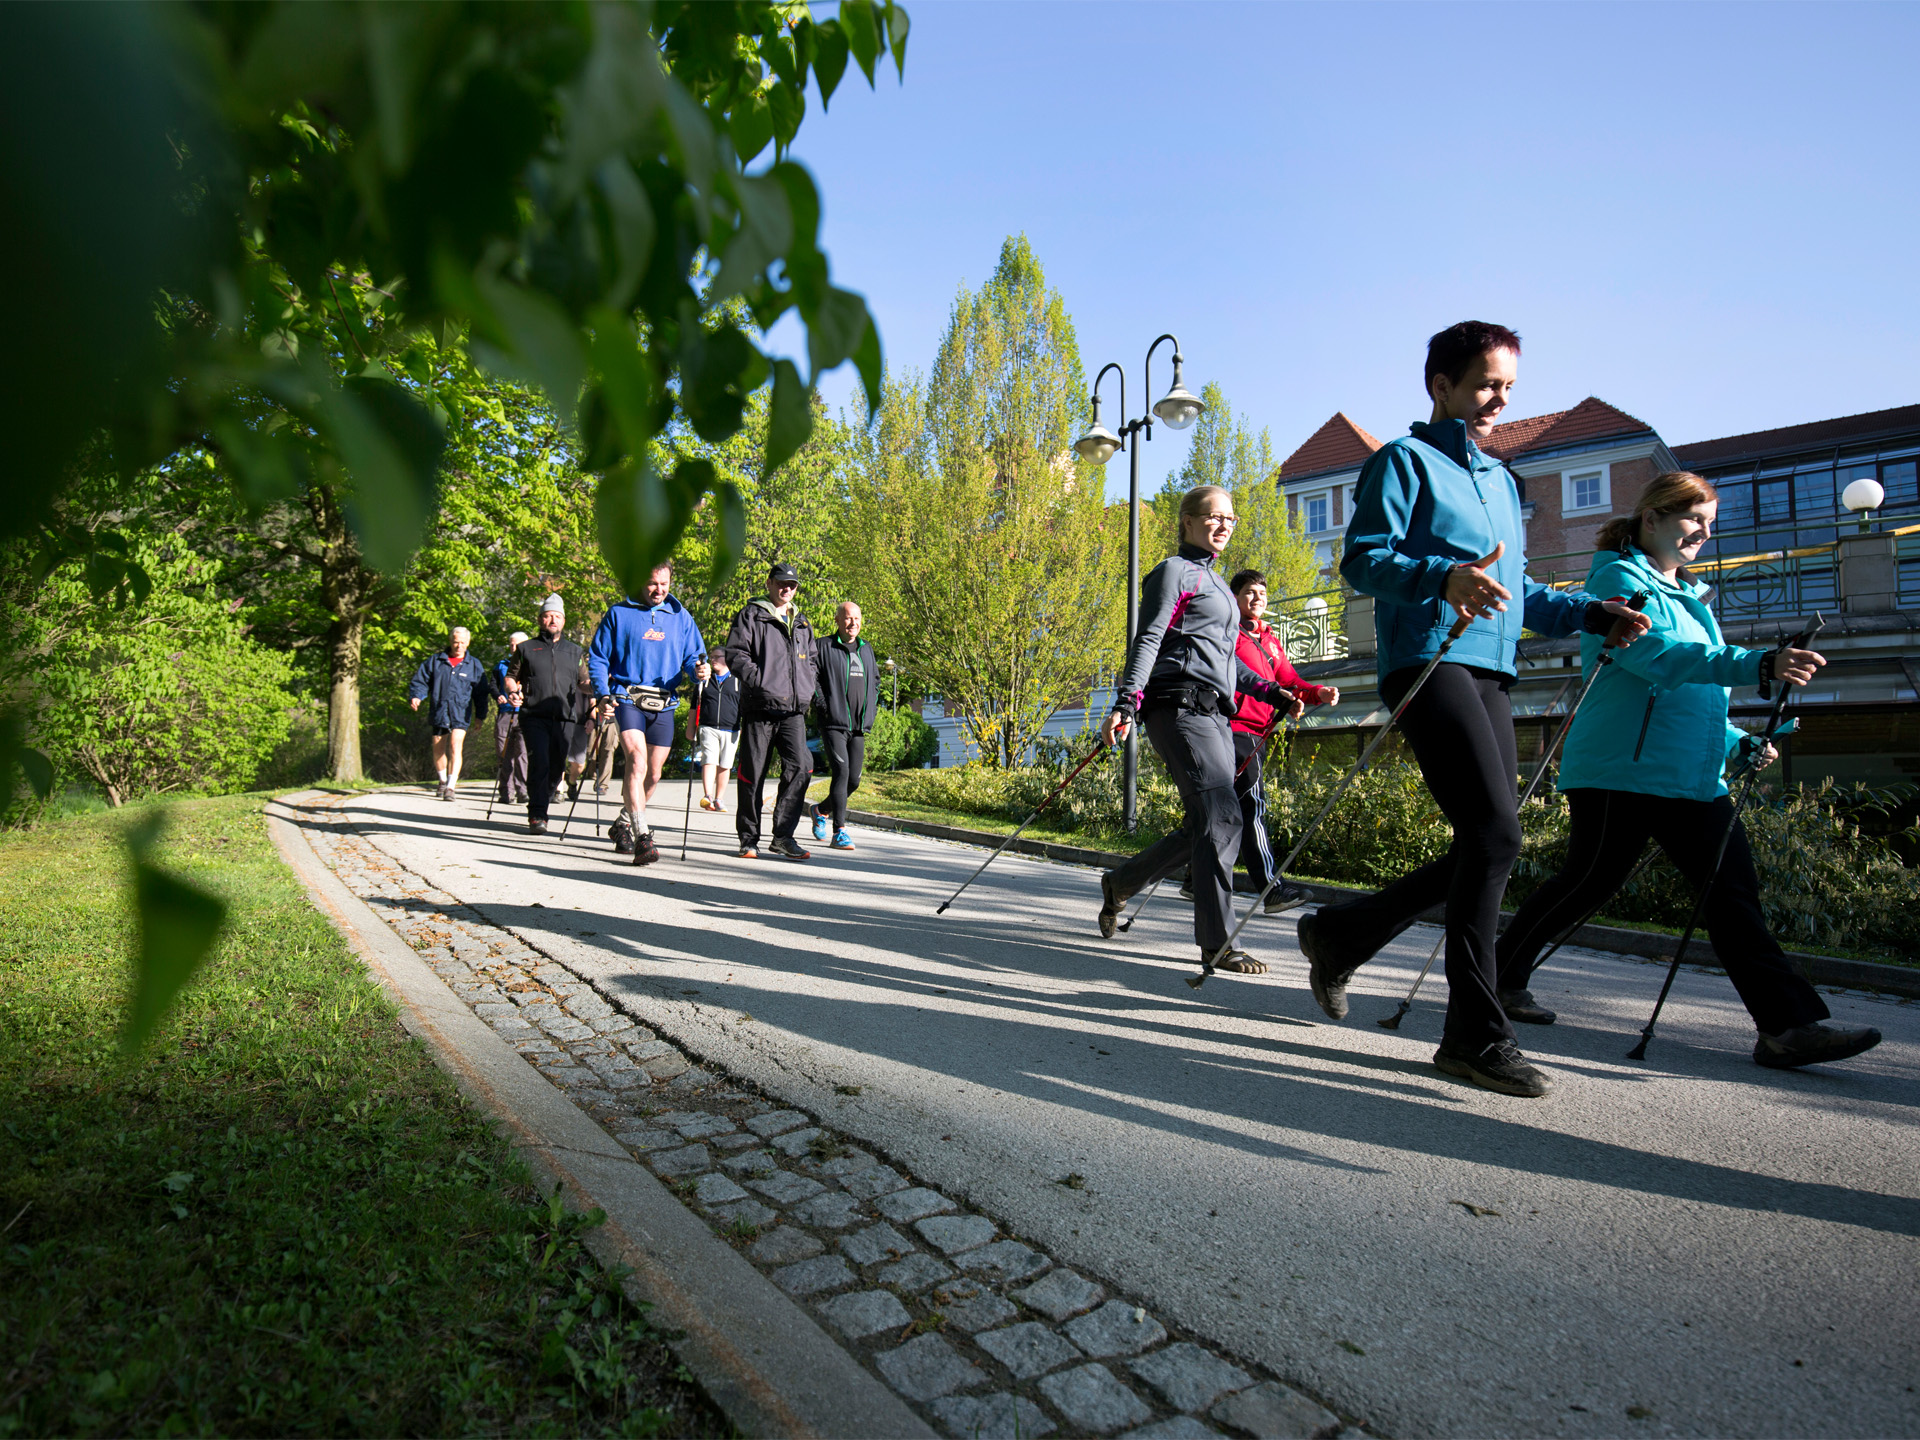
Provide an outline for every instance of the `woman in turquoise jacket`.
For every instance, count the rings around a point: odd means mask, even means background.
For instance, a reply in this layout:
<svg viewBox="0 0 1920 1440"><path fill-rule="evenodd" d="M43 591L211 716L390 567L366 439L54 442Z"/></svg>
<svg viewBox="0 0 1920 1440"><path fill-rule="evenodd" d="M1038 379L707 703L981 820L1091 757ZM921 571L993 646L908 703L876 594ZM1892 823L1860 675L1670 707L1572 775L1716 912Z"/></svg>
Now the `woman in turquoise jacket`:
<svg viewBox="0 0 1920 1440"><path fill-rule="evenodd" d="M1877 1029L1843 1030L1823 1023L1831 1013L1810 984L1796 972L1765 925L1748 839L1736 819L1725 775L1729 761L1763 767L1777 757L1728 720L1729 687L1779 682L1803 686L1825 661L1813 651L1749 649L1724 643L1705 590L1685 569L1711 534L1718 498L1710 484L1688 472L1668 472L1647 485L1633 513L1604 526L1588 585L1598 593L1648 592L1649 633L1598 676L1567 737L1558 785L1568 798L1571 831L1567 864L1529 898L1499 942L1500 987L1508 1018L1526 1023L1550 1024L1556 1016L1532 999L1527 980L1542 946L1614 894L1653 839L1696 889L1705 884L1728 824L1735 826L1705 908L1707 934L1759 1031L1753 1058L1765 1067L1788 1068L1859 1054L1881 1040ZM1589 669L1597 662L1599 640L1583 640L1583 661Z"/></svg>
<svg viewBox="0 0 1920 1440"><path fill-rule="evenodd" d="M1347 1015L1346 986L1355 970L1431 906L1445 902L1449 1002L1436 1067L1498 1093L1535 1097L1548 1093L1549 1079L1522 1056L1496 991L1495 941L1502 894L1521 842L1516 806L1517 751L1508 693L1516 674L1515 648L1523 626L1544 635L1605 634L1620 623L1626 644L1644 623L1623 604L1553 590L1526 578L1521 502L1514 476L1483 449L1515 382L1520 338L1506 327L1467 321L1431 337L1425 370L1433 416L1374 453L1360 474L1340 572L1356 590L1374 598L1381 701L1400 705L1458 617L1473 621L1407 706L1398 724L1454 834L1447 854L1369 895L1304 916L1297 928L1315 1000L1333 1020Z"/></svg>

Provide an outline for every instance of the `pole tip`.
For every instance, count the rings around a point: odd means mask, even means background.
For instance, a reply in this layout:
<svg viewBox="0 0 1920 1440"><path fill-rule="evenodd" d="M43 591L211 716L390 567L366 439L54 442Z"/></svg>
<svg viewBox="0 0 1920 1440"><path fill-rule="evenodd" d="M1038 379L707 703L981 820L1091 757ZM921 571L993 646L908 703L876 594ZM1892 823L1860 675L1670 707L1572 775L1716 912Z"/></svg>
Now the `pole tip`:
<svg viewBox="0 0 1920 1440"><path fill-rule="evenodd" d="M944 914L950 902L940 904L936 911L936 915Z"/></svg>
<svg viewBox="0 0 1920 1440"><path fill-rule="evenodd" d="M1378 1019L1377 1023L1384 1028L1397 1031L1408 1007L1404 1003L1392 1015Z"/></svg>
<svg viewBox="0 0 1920 1440"><path fill-rule="evenodd" d="M1204 984L1207 977L1204 973L1200 975L1187 978L1186 982L1191 988L1198 989Z"/></svg>
<svg viewBox="0 0 1920 1440"><path fill-rule="evenodd" d="M1637 1060L1644 1060L1647 1048L1647 1040L1644 1036L1639 1043L1628 1052L1626 1058Z"/></svg>

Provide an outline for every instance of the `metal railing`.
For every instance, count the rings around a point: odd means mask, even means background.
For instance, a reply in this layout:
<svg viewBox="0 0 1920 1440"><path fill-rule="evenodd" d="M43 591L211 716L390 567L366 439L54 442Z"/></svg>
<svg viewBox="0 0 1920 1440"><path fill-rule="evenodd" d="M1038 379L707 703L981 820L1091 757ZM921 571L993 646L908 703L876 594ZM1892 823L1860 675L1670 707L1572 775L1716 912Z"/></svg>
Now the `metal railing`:
<svg viewBox="0 0 1920 1440"><path fill-rule="evenodd" d="M1346 658L1349 652L1345 625L1346 593L1338 587L1284 598L1270 604L1267 619L1290 659L1296 664Z"/></svg>

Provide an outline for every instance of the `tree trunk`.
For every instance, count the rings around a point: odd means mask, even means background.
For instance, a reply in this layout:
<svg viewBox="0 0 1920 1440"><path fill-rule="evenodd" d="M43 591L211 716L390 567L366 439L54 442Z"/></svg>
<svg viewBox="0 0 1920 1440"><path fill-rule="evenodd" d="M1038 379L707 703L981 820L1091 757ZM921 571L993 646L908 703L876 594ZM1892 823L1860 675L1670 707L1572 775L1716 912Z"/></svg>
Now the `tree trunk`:
<svg viewBox="0 0 1920 1440"><path fill-rule="evenodd" d="M328 627L327 646L329 665L329 703L327 753L327 776L337 781L356 782L363 778L360 732L360 664L365 624L363 616L357 609L351 614L336 617Z"/></svg>

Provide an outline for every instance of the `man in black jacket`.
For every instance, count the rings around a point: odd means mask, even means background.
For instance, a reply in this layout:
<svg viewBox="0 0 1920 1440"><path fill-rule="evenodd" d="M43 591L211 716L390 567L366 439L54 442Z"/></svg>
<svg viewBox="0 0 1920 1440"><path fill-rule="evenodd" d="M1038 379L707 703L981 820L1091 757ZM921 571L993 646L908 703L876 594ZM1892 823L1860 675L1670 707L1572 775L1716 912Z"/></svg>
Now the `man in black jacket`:
<svg viewBox="0 0 1920 1440"><path fill-rule="evenodd" d="M817 686L817 639L795 603L799 578L792 564L779 563L768 572L767 597L750 602L733 620L726 647L728 660L740 683L742 732L738 757L737 826L741 858L758 858L763 782L773 750L779 752L782 770L772 821L771 853L790 860L811 859L794 838L812 770L805 738L805 714L812 704Z"/></svg>
<svg viewBox="0 0 1920 1440"><path fill-rule="evenodd" d="M521 643L509 665L505 688L521 703L520 724L528 756L528 828L533 835L546 833L551 799L568 752L569 726L577 722L581 679L585 674L586 654L577 643L564 637L564 601L554 593L543 603L539 619L540 634Z"/></svg>
<svg viewBox="0 0 1920 1440"><path fill-rule="evenodd" d="M716 647L709 652L710 676L696 688L693 712L689 724L696 737L696 761L700 765L702 786L701 807L706 811L723 812L722 787L726 773L733 768L739 741L740 692L738 678L730 671L724 648Z"/></svg>
<svg viewBox="0 0 1920 1440"><path fill-rule="evenodd" d="M827 840L831 824L831 848L848 851L855 847L845 827L848 798L858 788L864 759L865 741L877 715L879 683L878 665L871 645L859 639L863 618L859 604L847 599L836 608L836 632L820 645L818 694L823 748L833 775L827 800L814 807L813 832L816 841Z"/></svg>

